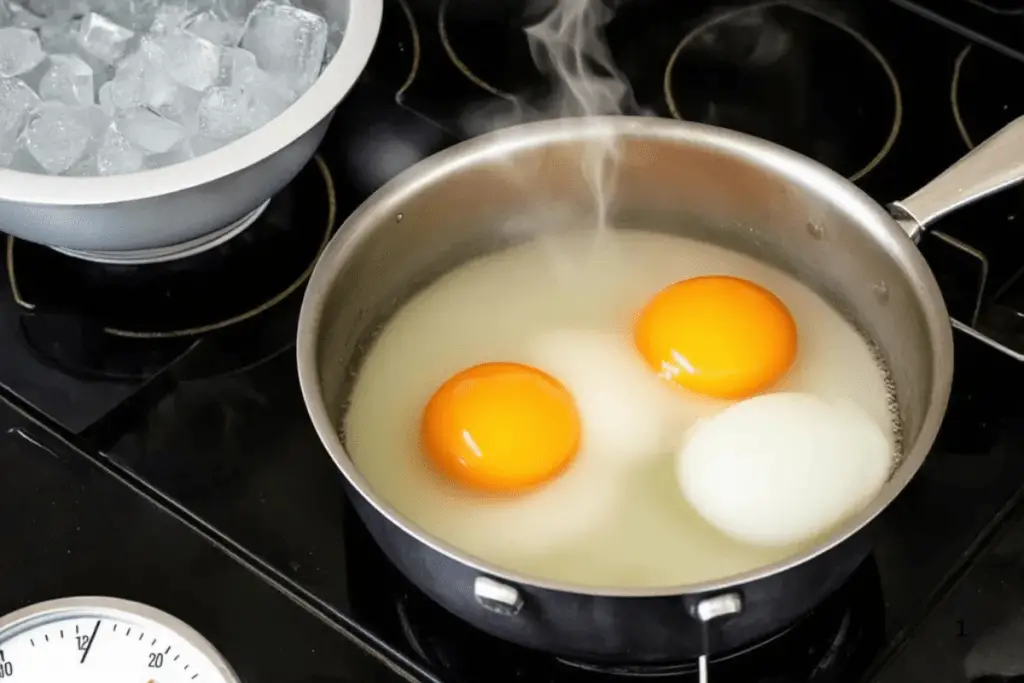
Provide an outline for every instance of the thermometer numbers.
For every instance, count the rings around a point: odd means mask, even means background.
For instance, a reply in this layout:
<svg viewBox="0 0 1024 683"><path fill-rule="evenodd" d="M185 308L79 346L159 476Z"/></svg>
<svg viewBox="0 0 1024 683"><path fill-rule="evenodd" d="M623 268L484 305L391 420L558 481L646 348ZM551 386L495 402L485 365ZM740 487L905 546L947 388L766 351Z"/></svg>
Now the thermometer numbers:
<svg viewBox="0 0 1024 683"><path fill-rule="evenodd" d="M224 680L207 660L183 640L176 638L173 633L155 624L135 623L113 618L73 617L28 627L0 643L0 678L3 683L33 682L42 680L93 683L158 680L163 683L220 683Z"/></svg>
<svg viewBox="0 0 1024 683"><path fill-rule="evenodd" d="M5 652L0 648L0 679L9 679L13 677L14 672L13 663L6 660Z"/></svg>
<svg viewBox="0 0 1024 683"><path fill-rule="evenodd" d="M144 604L111 597L84 596L63 598L34 604L0 618L0 683L239 683L238 677L214 646L187 624L172 615Z"/></svg>

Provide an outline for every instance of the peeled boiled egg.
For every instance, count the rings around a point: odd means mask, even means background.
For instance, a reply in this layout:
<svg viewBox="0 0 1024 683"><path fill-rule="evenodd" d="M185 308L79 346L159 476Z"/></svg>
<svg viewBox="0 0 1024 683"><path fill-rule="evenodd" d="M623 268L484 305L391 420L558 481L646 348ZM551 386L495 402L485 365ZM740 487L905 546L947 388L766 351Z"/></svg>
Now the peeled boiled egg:
<svg viewBox="0 0 1024 683"><path fill-rule="evenodd" d="M705 276L680 281L663 289L646 303L634 324L634 344L652 369L661 376L699 394L726 399L746 398L770 387L784 374L794 361L797 351L797 329L792 315L780 299L768 290L750 281L730 276Z"/></svg>
<svg viewBox="0 0 1024 683"><path fill-rule="evenodd" d="M536 336L528 345L528 358L564 383L575 397L582 424L583 444L588 454L610 463L638 464L671 454L678 445L680 414L688 407L680 402L677 392L649 372L642 359L638 358L627 334L586 330L553 330Z"/></svg>
<svg viewBox="0 0 1024 683"><path fill-rule="evenodd" d="M423 412L421 424L421 447L439 470L455 481L470 487L495 492L512 492L538 485L557 475L573 458L579 447L581 426L574 398L557 379L531 366L515 363L484 363L459 372L442 384L432 396Z"/></svg>
<svg viewBox="0 0 1024 683"><path fill-rule="evenodd" d="M830 402L805 393L775 393L744 400L694 425L677 459L677 479L684 496L703 518L728 536L750 544L774 546L791 544L812 539L862 509L879 491L888 477L892 459L890 441L878 425L852 403Z"/></svg>

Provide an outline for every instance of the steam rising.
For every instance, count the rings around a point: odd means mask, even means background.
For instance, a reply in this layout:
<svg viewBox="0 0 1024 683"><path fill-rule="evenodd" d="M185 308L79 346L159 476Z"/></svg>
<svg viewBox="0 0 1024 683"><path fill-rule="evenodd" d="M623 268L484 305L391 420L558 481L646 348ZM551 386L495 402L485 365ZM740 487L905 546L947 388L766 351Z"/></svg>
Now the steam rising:
<svg viewBox="0 0 1024 683"><path fill-rule="evenodd" d="M636 108L631 89L626 79L616 67L604 37L604 28L613 17L613 11L606 0L533 0L550 8L541 21L525 29L532 57L539 71L548 77L553 95L543 103L529 102L508 95L507 103L512 105L512 111L479 110L463 121L468 133L477 134L520 123L544 119L602 116L636 112ZM615 169L619 158L619 141L609 125L607 135L600 135L584 146L580 168L593 197L593 210L599 227L606 225L609 205L614 194ZM512 221L505 227L508 232L533 231L528 225L521 226ZM530 185L533 175L527 171L509 178ZM535 207L556 214L558 207ZM564 125L574 125L570 119Z"/></svg>
<svg viewBox="0 0 1024 683"><path fill-rule="evenodd" d="M612 10L601 0L556 0L554 7L543 20L525 30L529 41L531 54L538 69L553 79L557 91L552 112L564 117L622 114L626 105L634 105L629 83L616 68L604 38L604 28L613 16Z"/></svg>
<svg viewBox="0 0 1024 683"><path fill-rule="evenodd" d="M634 105L628 80L616 68L604 36L604 28L613 16L613 10L602 0L555 0L555 5L543 20L525 30L533 59L539 70L551 77L556 87L552 110L561 117L616 115L623 113L624 105ZM593 195L598 229L607 226L608 211L614 191L615 171L619 156L619 143L614 132L610 129L606 136L587 144L581 157L582 171Z"/></svg>
<svg viewBox="0 0 1024 683"><path fill-rule="evenodd" d="M621 0L532 0L548 10L543 19L525 29L532 57L539 71L548 77L554 94L545 104L529 106L513 97L515 123L554 117L566 119L565 125L573 126L572 118L646 113L638 107L627 79L616 66L605 37L605 30ZM690 36L698 50L710 51L726 61L764 67L776 63L792 49L791 35L769 16L766 5L748 9L732 10L712 17ZM616 171L620 158L621 142L609 125L606 133L587 144L581 157L582 173L592 193L599 227L607 226L615 188ZM721 124L719 114L729 114L733 108L729 102L710 101L706 121ZM491 126L502 118L491 116ZM505 118L501 125L512 123Z"/></svg>

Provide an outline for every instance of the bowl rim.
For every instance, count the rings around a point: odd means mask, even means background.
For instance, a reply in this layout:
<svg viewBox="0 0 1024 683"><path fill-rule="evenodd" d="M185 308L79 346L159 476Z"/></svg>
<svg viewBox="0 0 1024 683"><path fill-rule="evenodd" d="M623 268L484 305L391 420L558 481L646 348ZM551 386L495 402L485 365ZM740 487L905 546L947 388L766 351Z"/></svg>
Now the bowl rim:
<svg viewBox="0 0 1024 683"><path fill-rule="evenodd" d="M245 169L273 155L300 137L329 115L350 90L365 68L377 40L383 16L383 0L349 0L349 13L342 41L335 55L311 87L279 116L260 128L218 149L181 163L125 175L76 177L42 175L0 168L0 201L59 206L91 206L122 203L173 194L210 183Z"/></svg>
<svg viewBox="0 0 1024 683"><path fill-rule="evenodd" d="M815 160L771 142L747 134L695 122L650 117L604 116L584 118L544 120L516 125L466 140L424 159L386 183L349 215L322 253L306 286L299 317L296 348L298 378L306 409L323 446L356 494L392 525L430 549L480 573L515 586L613 598L641 598L695 595L731 590L780 574L821 556L864 529L895 500L922 466L933 446L948 406L953 376L953 330L940 288L922 254L889 213L859 187ZM320 367L322 330L327 314L326 305L342 270L360 248L406 199L448 174L489 163L508 154L565 142L577 142L611 134L715 149L725 154L754 158L767 169L792 182L814 183L882 245L911 281L922 307L931 351L931 385L927 388L926 407L914 438L900 464L870 503L820 538L780 560L734 574L686 584L648 586L591 585L538 577L499 565L462 550L431 533L388 503L359 471L346 450L321 384Z"/></svg>

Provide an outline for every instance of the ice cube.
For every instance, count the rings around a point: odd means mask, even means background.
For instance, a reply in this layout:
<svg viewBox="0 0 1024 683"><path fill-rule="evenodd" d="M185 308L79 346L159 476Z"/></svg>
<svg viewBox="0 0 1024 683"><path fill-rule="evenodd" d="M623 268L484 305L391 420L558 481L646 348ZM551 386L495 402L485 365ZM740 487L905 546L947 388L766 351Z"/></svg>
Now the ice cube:
<svg viewBox="0 0 1024 683"><path fill-rule="evenodd" d="M75 177L88 177L97 175L97 164L95 156L86 153L67 170L63 175Z"/></svg>
<svg viewBox="0 0 1024 683"><path fill-rule="evenodd" d="M190 33L205 39L215 44L227 47L233 47L237 45L241 38L245 25L240 21L229 19L223 19L212 11L206 11L192 17L183 24L183 28Z"/></svg>
<svg viewBox="0 0 1024 683"><path fill-rule="evenodd" d="M185 137L186 130L183 126L164 117L146 108L141 107L119 112L115 119L117 130L133 144L149 154L160 154L168 152L182 141Z"/></svg>
<svg viewBox="0 0 1024 683"><path fill-rule="evenodd" d="M138 107L148 107L163 115L175 118L174 114L183 108L190 106L194 109L198 96L190 105L188 93L193 92L173 80L167 72L164 65L166 55L149 40L144 39L139 50L128 57L122 62L113 79L109 91L110 102L116 109L130 109Z"/></svg>
<svg viewBox="0 0 1024 683"><path fill-rule="evenodd" d="M90 126L90 136L85 150L81 156L64 174L68 176L97 176L97 166L96 157L104 134L111 124L111 119L96 105L86 105L79 108L84 110Z"/></svg>
<svg viewBox="0 0 1024 683"><path fill-rule="evenodd" d="M249 95L252 101L251 112L255 128L264 125L283 113L294 100L283 98L280 90L260 85L250 85L245 88L245 92Z"/></svg>
<svg viewBox="0 0 1024 683"><path fill-rule="evenodd" d="M125 109L145 105L147 98L148 88L155 83L158 77L162 75L162 70L153 60L144 43L140 50L126 58L118 67L114 77L110 82L110 98L113 105L120 109ZM169 81L169 77L164 78Z"/></svg>
<svg viewBox="0 0 1024 683"><path fill-rule="evenodd" d="M20 75L30 71L38 65L44 59L45 55L42 50L38 35L30 29L8 27L0 29L0 77L10 77Z"/></svg>
<svg viewBox="0 0 1024 683"><path fill-rule="evenodd" d="M190 140L186 139L165 153L147 155L145 162L145 167L150 169L163 167L183 162L195 157L195 154L192 149Z"/></svg>
<svg viewBox="0 0 1024 683"><path fill-rule="evenodd" d="M244 135L253 129L254 123L251 110L252 106L250 98L240 87L214 87L207 91L198 106L198 131L204 136L217 139L234 139Z"/></svg>
<svg viewBox="0 0 1024 683"><path fill-rule="evenodd" d="M28 0L25 4L30 12L43 19L45 23L61 23L69 21L76 12L81 12L83 3L78 0Z"/></svg>
<svg viewBox="0 0 1024 683"><path fill-rule="evenodd" d="M19 145L11 158L7 167L13 170L40 175L46 175L45 171L23 145Z"/></svg>
<svg viewBox="0 0 1024 683"><path fill-rule="evenodd" d="M223 86L240 85L247 79L247 73L258 69L255 56L251 53L241 48L226 48L221 51L221 68L218 83Z"/></svg>
<svg viewBox="0 0 1024 683"><path fill-rule="evenodd" d="M136 172L142 169L145 161L145 153L136 147L112 125L104 135L99 149L96 156L96 167L99 175L116 175Z"/></svg>
<svg viewBox="0 0 1024 683"><path fill-rule="evenodd" d="M116 107L113 101L111 91L114 83L112 81L106 83L99 88L97 100L100 107L105 114L110 117L114 116L116 112Z"/></svg>
<svg viewBox="0 0 1024 683"><path fill-rule="evenodd" d="M161 4L161 0L89 0L92 10L108 18L121 26L137 31L145 30L151 25Z"/></svg>
<svg viewBox="0 0 1024 683"><path fill-rule="evenodd" d="M112 64L118 61L125 53L131 40L135 35L133 31L116 23L108 18L95 12L91 12L82 19L77 37L80 45L91 54L104 61Z"/></svg>
<svg viewBox="0 0 1024 683"><path fill-rule="evenodd" d="M311 12L292 6L278 3L273 0L262 0L249 15L241 46L255 54L259 67L272 74L281 76L295 92L301 93L308 89L320 74L326 47L328 27L325 19Z"/></svg>
<svg viewBox="0 0 1024 683"><path fill-rule="evenodd" d="M0 168L11 168L15 155L19 150L19 146L15 137L14 143L0 138Z"/></svg>
<svg viewBox="0 0 1024 683"><path fill-rule="evenodd" d="M175 30L159 38L159 45L164 55L162 66L171 77L181 84L200 92L216 84L220 73L220 48L216 44L187 32L179 30Z"/></svg>
<svg viewBox="0 0 1024 683"><path fill-rule="evenodd" d="M9 2L0 13L0 19L4 19L3 23L10 26L20 28L37 29L46 23L45 19L39 16L27 9L21 4L16 2Z"/></svg>
<svg viewBox="0 0 1024 683"><path fill-rule="evenodd" d="M200 134L192 136L187 142L194 156L200 156L216 150L228 144L231 140L208 137Z"/></svg>
<svg viewBox="0 0 1024 683"><path fill-rule="evenodd" d="M18 147L18 137L31 113L40 106L40 99L32 89L19 79L6 79L0 79L0 166L9 166Z"/></svg>
<svg viewBox="0 0 1024 683"><path fill-rule="evenodd" d="M80 20L73 20L68 22L43 26L38 31L43 51L49 55L58 54L74 54L81 58L92 69L94 76L94 84L99 85L106 82L113 74L113 68L111 64L93 55L83 48L78 39Z"/></svg>
<svg viewBox="0 0 1024 683"><path fill-rule="evenodd" d="M297 96L281 79L258 68L242 70L239 74L238 84L252 100L251 110L255 127L261 126L278 116L294 102Z"/></svg>
<svg viewBox="0 0 1024 683"><path fill-rule="evenodd" d="M203 94L175 83L176 88L165 91L158 96L152 97L150 107L166 118L182 125L187 129L191 130L195 129L198 105Z"/></svg>
<svg viewBox="0 0 1024 683"><path fill-rule="evenodd" d="M190 11L185 6L168 4L158 8L153 22L150 28L150 33L156 35L160 35L179 28L187 19L190 15Z"/></svg>
<svg viewBox="0 0 1024 683"><path fill-rule="evenodd" d="M212 11L218 16L227 19L234 19L243 22L259 0L215 0L212 4Z"/></svg>
<svg viewBox="0 0 1024 683"><path fill-rule="evenodd" d="M22 134L23 144L30 154L47 174L60 174L66 172L83 156L92 139L93 127L88 107L72 107L58 102L47 102L40 106L36 112L32 114Z"/></svg>
<svg viewBox="0 0 1024 683"><path fill-rule="evenodd" d="M39 95L46 100L58 100L69 105L89 105L94 103L94 90L93 71L81 58L73 54L57 54L49 56L50 66L39 85Z"/></svg>
<svg viewBox="0 0 1024 683"><path fill-rule="evenodd" d="M344 38L344 31L336 23L331 23L328 38L322 63L326 64L333 60Z"/></svg>
<svg viewBox="0 0 1024 683"><path fill-rule="evenodd" d="M151 53L146 50L144 41L142 47L135 53L125 58L111 80L111 100L118 109L128 109L145 104L147 86L153 83L163 72L152 57Z"/></svg>
<svg viewBox="0 0 1024 683"><path fill-rule="evenodd" d="M79 29L79 21L72 20L67 22L50 24L39 28L38 33L43 51L50 54L60 53L65 54L74 52L78 45L76 37Z"/></svg>
<svg viewBox="0 0 1024 683"><path fill-rule="evenodd" d="M222 53L220 78L218 84L224 86L241 86L267 76L258 66L254 55L246 50L239 48L225 48Z"/></svg>
<svg viewBox="0 0 1024 683"><path fill-rule="evenodd" d="M342 43L348 20L349 3L345 2L335 3L334 11L328 18L328 34L326 48L323 63L327 64L331 61ZM322 13L319 1L315 2L308 0L292 0L291 4L318 14Z"/></svg>
<svg viewBox="0 0 1024 683"><path fill-rule="evenodd" d="M0 135L6 134L12 131L19 132L29 114L40 106L40 99L32 89L19 79L13 78L1 78L0 83Z"/></svg>
<svg viewBox="0 0 1024 683"><path fill-rule="evenodd" d="M111 123L111 117L106 114L98 105L93 104L80 107L82 109L90 124L90 140L93 151L99 146L102 136Z"/></svg>
<svg viewBox="0 0 1024 683"><path fill-rule="evenodd" d="M157 9L150 30L152 34L160 35L183 27L187 20L196 14L211 9L213 5L213 0L165 0Z"/></svg>

